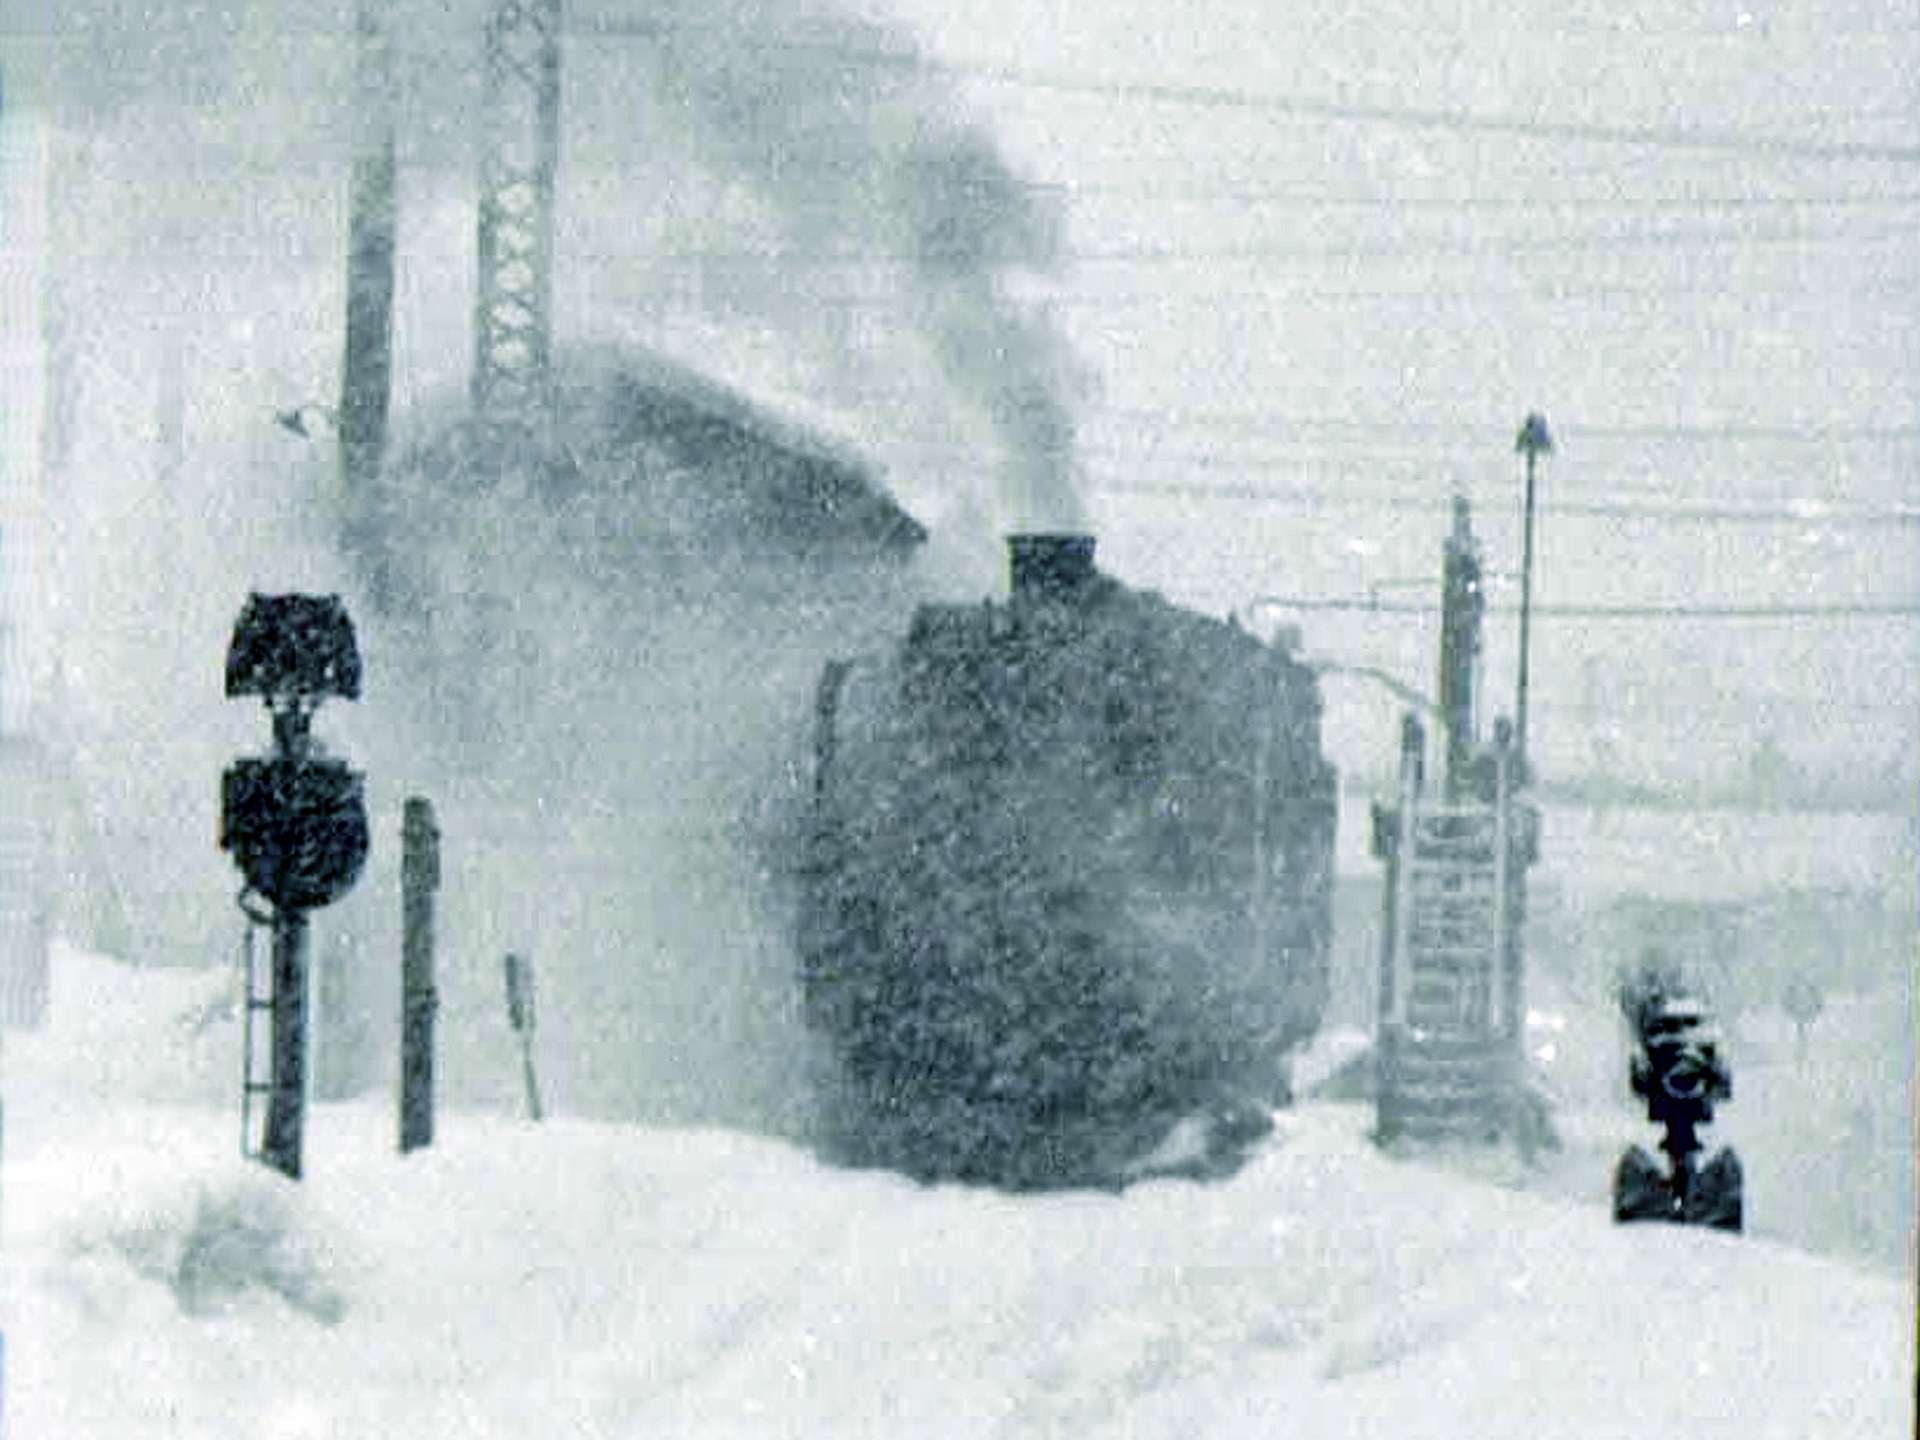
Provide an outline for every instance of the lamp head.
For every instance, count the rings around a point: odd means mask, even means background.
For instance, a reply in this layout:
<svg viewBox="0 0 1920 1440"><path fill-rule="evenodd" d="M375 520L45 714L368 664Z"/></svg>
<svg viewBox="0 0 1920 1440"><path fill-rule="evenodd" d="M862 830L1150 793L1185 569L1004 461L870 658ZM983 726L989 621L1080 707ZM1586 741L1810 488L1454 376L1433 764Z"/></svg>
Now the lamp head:
<svg viewBox="0 0 1920 1440"><path fill-rule="evenodd" d="M1553 445L1545 417L1536 412L1528 415L1520 428L1516 442L1516 451L1530 455L1538 453L1552 453Z"/></svg>
<svg viewBox="0 0 1920 1440"><path fill-rule="evenodd" d="M258 694L269 703L314 702L329 696L357 700L360 694L361 662L353 626L339 595L267 594L251 593L233 631L226 662L225 692L229 699Z"/></svg>

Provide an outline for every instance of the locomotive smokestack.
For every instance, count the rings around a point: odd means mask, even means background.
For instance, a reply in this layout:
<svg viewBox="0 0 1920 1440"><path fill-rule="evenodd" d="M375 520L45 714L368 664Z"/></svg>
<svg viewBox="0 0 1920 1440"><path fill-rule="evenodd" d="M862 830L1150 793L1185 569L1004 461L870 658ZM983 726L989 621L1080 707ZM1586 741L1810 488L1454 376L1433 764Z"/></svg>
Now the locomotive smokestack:
<svg viewBox="0 0 1920 1440"><path fill-rule="evenodd" d="M1096 574L1094 563L1095 536L1078 533L1027 533L1008 536L1012 594L1017 597L1044 596L1063 600L1077 595Z"/></svg>

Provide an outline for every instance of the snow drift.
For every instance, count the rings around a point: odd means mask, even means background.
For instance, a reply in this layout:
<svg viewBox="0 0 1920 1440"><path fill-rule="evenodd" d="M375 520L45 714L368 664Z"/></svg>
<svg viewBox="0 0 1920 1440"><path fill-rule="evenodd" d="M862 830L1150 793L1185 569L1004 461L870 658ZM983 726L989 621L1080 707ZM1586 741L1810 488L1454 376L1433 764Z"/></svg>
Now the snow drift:
<svg viewBox="0 0 1920 1440"><path fill-rule="evenodd" d="M1365 1140L1365 1108L1313 1103L1286 1114L1240 1174L1217 1186L1159 1180L1117 1195L1020 1196L833 1169L786 1143L734 1133L451 1117L434 1149L398 1158L385 1117L369 1106L321 1106L314 1119L308 1180L296 1186L236 1158L230 1107L197 1104L178 1081L72 1088L105 1059L83 1000L129 986L126 967L63 952L51 1032L9 1041L4 1273L8 1291L6 1425L17 1434L73 1437L580 1436L1006 1436L1474 1435L1529 1440L1646 1434L1879 1440L1911 1429L1912 1293L1902 1282L1752 1237L1612 1226L1599 1199L1573 1204L1470 1179L1436 1163L1384 1158ZM130 1053L180 1054L177 1020L205 1006L208 977L169 976L122 1007L109 1032Z"/></svg>

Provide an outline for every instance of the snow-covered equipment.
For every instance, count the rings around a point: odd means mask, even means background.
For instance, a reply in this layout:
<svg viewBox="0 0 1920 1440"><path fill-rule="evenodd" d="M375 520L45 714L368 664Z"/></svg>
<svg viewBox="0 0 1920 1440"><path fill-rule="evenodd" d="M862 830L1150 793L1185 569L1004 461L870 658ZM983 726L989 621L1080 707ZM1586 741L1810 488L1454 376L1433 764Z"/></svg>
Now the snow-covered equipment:
<svg viewBox="0 0 1920 1440"><path fill-rule="evenodd" d="M1660 1149L1668 1162L1664 1169L1644 1147L1633 1146L1621 1157L1614 1180L1614 1213L1617 1221L1660 1219L1738 1231L1743 1225L1743 1176L1738 1156L1724 1147L1702 1165L1699 1129L1713 1120L1715 1102L1732 1099L1731 1073L1721 1052L1719 1035L1700 999L1684 991L1655 985L1635 993L1628 1006L1637 1044L1629 1066L1632 1092L1646 1101L1647 1119L1663 1128Z"/></svg>
<svg viewBox="0 0 1920 1440"><path fill-rule="evenodd" d="M1525 797L1524 732L1503 718L1496 721L1492 745L1479 744L1474 716L1484 603L1482 564L1465 497L1457 497L1443 558L1438 702L1427 702L1413 690L1403 694L1440 727L1442 771L1431 786L1426 775L1427 731L1419 714L1408 712L1402 723L1398 803L1372 807L1372 854L1386 864L1374 1082L1379 1140L1441 1143L1514 1141L1524 1155L1555 1143L1545 1100L1526 1081L1524 948L1525 872L1538 857L1540 812Z"/></svg>
<svg viewBox="0 0 1920 1440"><path fill-rule="evenodd" d="M1518 934L1522 872L1538 853L1538 812L1514 794L1515 756L1506 726L1486 758L1492 783L1485 795L1463 787L1451 802L1423 789L1424 728L1410 715L1403 726L1401 792L1397 807L1374 807L1373 853L1388 862L1386 943L1382 951L1375 1081L1378 1138L1385 1140L1491 1142L1510 1137L1525 1147L1536 1143L1535 1109L1525 1083L1524 995Z"/></svg>
<svg viewBox="0 0 1920 1440"><path fill-rule="evenodd" d="M1085 535L1016 535L1011 542L1012 593L1006 603L920 607L894 654L828 667L817 695L814 792L798 941L806 1017L833 1055L834 1147L852 1161L1014 1188L1122 1184L1183 1119L1199 1114L1239 1116L1206 1132L1239 1137L1259 1128L1240 1114L1284 1100L1287 1053L1316 1033L1328 998L1336 775L1321 751L1319 683L1306 665L1236 626L1186 610L1098 573Z"/></svg>
<svg viewBox="0 0 1920 1440"><path fill-rule="evenodd" d="M240 759L223 773L218 846L232 854L247 881L240 900L250 922L274 928L271 992L256 993L250 945L242 1106L243 1148L293 1178L300 1176L305 1091L306 973L304 939L307 911L336 901L355 883L366 861L370 838L361 774L320 753L310 731L313 713L327 697L359 698L362 666L351 621L338 596L251 594L233 630L224 671L228 697L259 696L272 716L274 747L271 757ZM254 1018L263 1011L272 1015L271 1076L254 1076ZM250 1103L257 1093L269 1098L265 1132L257 1152L252 1149ZM262 913L247 902L252 896L265 901L272 913Z"/></svg>

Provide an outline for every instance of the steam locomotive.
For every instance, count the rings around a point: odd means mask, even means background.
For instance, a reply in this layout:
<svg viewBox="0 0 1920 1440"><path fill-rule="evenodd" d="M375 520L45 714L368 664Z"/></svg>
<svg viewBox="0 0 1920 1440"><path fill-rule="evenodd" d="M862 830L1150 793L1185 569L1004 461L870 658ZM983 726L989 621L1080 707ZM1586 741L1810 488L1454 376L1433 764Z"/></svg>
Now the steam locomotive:
<svg viewBox="0 0 1920 1440"><path fill-rule="evenodd" d="M797 929L805 1015L832 1058L829 1138L845 1159L917 1175L1022 1189L1122 1184L1185 1118L1203 1116L1211 1137L1193 1163L1225 1165L1285 1097L1286 1054L1317 1031L1328 997L1336 773L1321 751L1319 685L1310 669L1241 629L1125 586L1095 568L1091 536L1035 533L1010 538L1010 598L972 606L922 605L894 654L827 665L817 692L813 791Z"/></svg>

